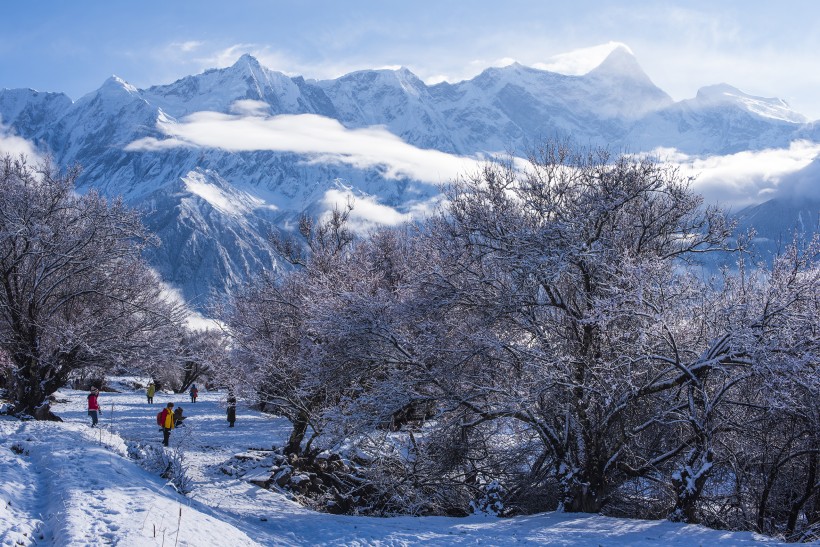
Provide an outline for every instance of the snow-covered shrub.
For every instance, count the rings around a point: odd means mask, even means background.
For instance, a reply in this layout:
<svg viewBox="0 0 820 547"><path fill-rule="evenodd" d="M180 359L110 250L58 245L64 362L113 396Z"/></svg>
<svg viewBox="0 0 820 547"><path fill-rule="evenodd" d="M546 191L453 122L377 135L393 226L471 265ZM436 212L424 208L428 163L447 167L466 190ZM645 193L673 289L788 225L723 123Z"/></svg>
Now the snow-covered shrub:
<svg viewBox="0 0 820 547"><path fill-rule="evenodd" d="M162 469L160 476L166 479L175 487L177 491L183 494L189 493L192 488L192 482L190 478L187 474L187 467L185 463L183 452L178 449L164 450L159 452L158 462Z"/></svg>
<svg viewBox="0 0 820 547"><path fill-rule="evenodd" d="M184 453L178 449L164 449L160 447L133 442L127 442L127 450L129 457L138 461L143 468L156 473L163 478L168 480L168 484L180 493L186 494L192 490L192 482L187 473L187 467L184 457Z"/></svg>
<svg viewBox="0 0 820 547"><path fill-rule="evenodd" d="M492 481L489 483L481 486L479 490L480 493L476 500L473 501L471 505L475 512L496 515L502 515L505 509L504 500L506 494L506 490L501 484L496 481Z"/></svg>
<svg viewBox="0 0 820 547"><path fill-rule="evenodd" d="M470 511L471 490L465 487L459 477L439 474L438 469L431 460L422 461L415 455L409 455L407 448L408 436L404 433L392 433L385 436L383 432L373 438L361 437L354 442L347 442L333 450L314 451L302 456L286 455L282 448L275 454L267 486L290 494L299 502L316 510L338 514L385 516L401 514L466 516Z"/></svg>

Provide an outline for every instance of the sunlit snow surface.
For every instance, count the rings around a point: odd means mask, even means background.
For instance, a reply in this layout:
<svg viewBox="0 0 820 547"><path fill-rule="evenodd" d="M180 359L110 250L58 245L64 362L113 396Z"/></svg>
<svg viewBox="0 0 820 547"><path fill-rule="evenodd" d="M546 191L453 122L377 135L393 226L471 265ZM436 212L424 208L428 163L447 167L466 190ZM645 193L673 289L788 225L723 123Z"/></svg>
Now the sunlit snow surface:
<svg viewBox="0 0 820 547"><path fill-rule="evenodd" d="M369 518L319 514L297 505L281 494L262 489L220 471L235 454L282 444L288 433L287 422L239 406L236 428L228 429L224 409L225 392L202 392L194 405L183 395L158 393L150 406L141 392L101 393L102 428L91 429L85 409L85 392L62 390L52 410L66 421L62 423L26 421L0 416L0 545L89 545L155 546L329 545L384 546L423 545L633 545L679 546L780 544L752 533L732 533L659 521L623 520L585 514L550 513L506 519L478 515L466 518L425 517ZM155 424L155 415L169 400L184 408L189 422L172 433L170 448L182 451L194 484L188 497L176 493L174 488L127 457L127 446L137 443L160 445L161 435Z"/></svg>

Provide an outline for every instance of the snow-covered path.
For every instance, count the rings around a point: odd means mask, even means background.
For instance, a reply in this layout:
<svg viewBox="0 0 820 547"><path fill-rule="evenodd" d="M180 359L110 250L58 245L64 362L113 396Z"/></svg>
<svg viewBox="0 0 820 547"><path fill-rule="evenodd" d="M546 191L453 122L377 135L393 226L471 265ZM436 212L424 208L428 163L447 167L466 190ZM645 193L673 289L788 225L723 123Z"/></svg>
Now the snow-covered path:
<svg viewBox="0 0 820 547"><path fill-rule="evenodd" d="M552 513L507 519L479 516L465 518L427 517L368 518L320 514L301 507L279 493L261 489L228 472L237 454L282 444L289 429L284 421L239 406L236 428L228 428L222 404L226 393L202 391L195 405L182 395L158 393L150 406L141 392L101 393L100 401L103 411L100 428L91 429L85 409L85 392L62 390L52 410L66 421L62 423L21 421L0 415L0 545L177 545L206 546L279 545L288 546L317 545L392 546L419 545L746 545L779 543L748 533L730 533L660 521L622 520L593 515ZM184 408L187 422L171 434L171 448L181 451L193 484L190 495L179 495L167 481L144 469L127 456L129 448L147 443L159 447L162 436L155 424L155 415L169 400Z"/></svg>

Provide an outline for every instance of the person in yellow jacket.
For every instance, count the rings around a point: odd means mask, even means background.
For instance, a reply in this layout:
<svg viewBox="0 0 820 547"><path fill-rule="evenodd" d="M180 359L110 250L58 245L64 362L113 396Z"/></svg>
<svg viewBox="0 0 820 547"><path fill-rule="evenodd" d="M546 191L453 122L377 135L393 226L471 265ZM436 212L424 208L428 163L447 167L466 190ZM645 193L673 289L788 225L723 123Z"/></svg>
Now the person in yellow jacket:
<svg viewBox="0 0 820 547"><path fill-rule="evenodd" d="M149 404L153 403L153 399L155 392L155 384L152 382L150 382L147 387L146 393L147 397L147 401Z"/></svg>
<svg viewBox="0 0 820 547"><path fill-rule="evenodd" d="M160 417L160 422L163 432L163 446L169 446L169 439L171 430L175 428L174 418L173 403L169 402L163 410Z"/></svg>

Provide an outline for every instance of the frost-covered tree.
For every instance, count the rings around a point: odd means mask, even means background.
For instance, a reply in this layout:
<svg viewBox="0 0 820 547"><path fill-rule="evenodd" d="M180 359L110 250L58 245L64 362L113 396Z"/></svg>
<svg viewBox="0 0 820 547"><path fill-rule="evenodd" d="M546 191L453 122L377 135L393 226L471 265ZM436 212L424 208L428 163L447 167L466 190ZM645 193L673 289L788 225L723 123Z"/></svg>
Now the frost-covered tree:
<svg viewBox="0 0 820 547"><path fill-rule="evenodd" d="M286 416L294 425L284 453L309 463L320 450L349 450L356 446L357 461L369 460L358 476L341 478L334 486L345 499L358 498L358 511L427 513L468 507L469 496L453 496L465 477L448 474L437 458L428 455L440 448L425 441L426 432L416 440L411 430L397 431L409 422L419 424L434 414L441 389L430 375L457 340L448 336L448 321L437 312L445 310L420 292L430 262L415 227L377 230L366 238L338 245L345 237L323 237L323 241L309 240L309 252L297 259L299 268L280 279L264 276L234 296L227 322L236 342L235 363L250 364L246 378L265 407ZM328 235L343 229L337 216L328 221L336 227L323 232Z"/></svg>
<svg viewBox="0 0 820 547"><path fill-rule="evenodd" d="M674 169L651 160L549 144L532 157L528 169L497 162L449 187L443 213L417 225L377 231L356 241L345 227L346 212L336 211L326 223L301 222L306 246L280 241L280 249L298 267L279 278L264 275L234 297L227 322L235 340L234 369L270 409L289 418L294 425L286 451L303 462L325 448L353 450L360 465L350 490L363 512L459 513L490 503L497 512L536 511L558 506L569 511L606 511L634 516L653 516L809 538L820 528L818 489L818 380L820 281L816 245L789 248L769 270L741 265L705 279L695 260L701 254L725 249L731 228L720 209L706 206Z"/></svg>
<svg viewBox="0 0 820 547"><path fill-rule="evenodd" d="M234 341L232 372L234 379L241 377L245 392L259 401L263 408L280 414L292 422L292 430L285 449L286 453L297 455L309 449L313 439L320 434L326 421L324 410L338 400L340 392L337 386L345 380L334 374L324 333L311 326L317 306L323 306L332 292L343 289L337 281L354 239L347 225L348 209L333 211L331 217L318 224L304 217L300 224L301 242L290 239L276 241L281 253L293 263L295 269L283 279L266 272L232 297L227 309L222 314Z"/></svg>
<svg viewBox="0 0 820 547"><path fill-rule="evenodd" d="M285 417L293 424L286 450L288 454L300 454L302 443L309 428L319 429L316 419L324 398L324 389L311 373L310 362L314 335L305 328L304 298L300 280L294 273L282 282L268 274L261 276L244 289L236 292L232 297L228 316L224 318L234 340L230 370L219 373L224 378L231 378L231 385L238 383L245 387L242 391L252 399L258 400L263 409Z"/></svg>
<svg viewBox="0 0 820 547"><path fill-rule="evenodd" d="M315 437L330 422L337 435L390 424L396 414L427 397L413 391L410 371L407 366L415 358L407 352L418 352L420 337L409 334L424 326L412 322L420 316L412 313L414 276L421 258L414 254L412 230L383 230L357 242L347 231L344 215L337 214L314 228L303 222L303 232L307 239L307 253L289 252L297 268L280 279L262 275L245 289L234 295L226 321L236 341L236 363L251 364L249 380L266 406L288 417L295 426L286 450L297 454L309 429Z"/></svg>
<svg viewBox="0 0 820 547"><path fill-rule="evenodd" d="M735 384L745 380L744 389L733 394L727 406L735 408L723 423L724 432L720 436L719 464L724 468L723 477L730 477L735 484L730 495L713 487L710 497L728 499L721 507L734 509L716 515L709 520L798 539L802 533L813 533L816 538L820 527L820 483L817 466L820 455L820 297L820 240L816 237L810 243L789 245L774 261L771 267L746 271L745 267L726 280L722 294L727 303L724 316L725 327L732 333L733 342L747 348L750 365L745 371L733 375Z"/></svg>
<svg viewBox="0 0 820 547"><path fill-rule="evenodd" d="M610 156L605 150L577 152L559 144L549 144L536 154L524 174L510 165L491 164L475 176L459 181L449 192L448 214L431 227L445 243L452 239L465 251L443 269L441 284L454 287L448 300L454 311L474 310L491 328L492 337L478 341L473 353L456 372L462 384L450 397L465 413L463 420L471 429L483 422L507 420L524 426L541 447L526 463L530 468L528 482L558 487L561 507L571 511L599 511L619 485L631 478L647 474L660 463L677 455L680 449L654 451L645 438L658 433L655 397L690 381L692 373L707 369L715 360L703 360L694 347L682 353L677 341L689 327L679 318L699 289L695 279L681 267L688 256L721 248L730 228L719 210L703 206L702 200L673 169L648 159ZM721 351L713 359L732 359ZM455 372L440 370L439 376Z"/></svg>
<svg viewBox="0 0 820 547"><path fill-rule="evenodd" d="M147 359L160 351L173 336L179 311L164 295L160 281L141 259L141 251L154 240L142 225L136 212L130 210L120 201L109 201L93 192L80 196L73 191L78 169L60 173L47 163L32 168L25 160L5 156L0 162L0 344L13 363L7 382L8 394L18 413L31 414L47 397L66 383L73 370L95 366L102 370Z"/></svg>
<svg viewBox="0 0 820 547"><path fill-rule="evenodd" d="M161 385L163 389L170 389L177 393L186 392L193 384L211 380L218 370L224 366L228 359L228 338L222 330L215 327L204 329L180 329L176 339L169 342L165 356L161 359L136 364L135 368L139 369Z"/></svg>

